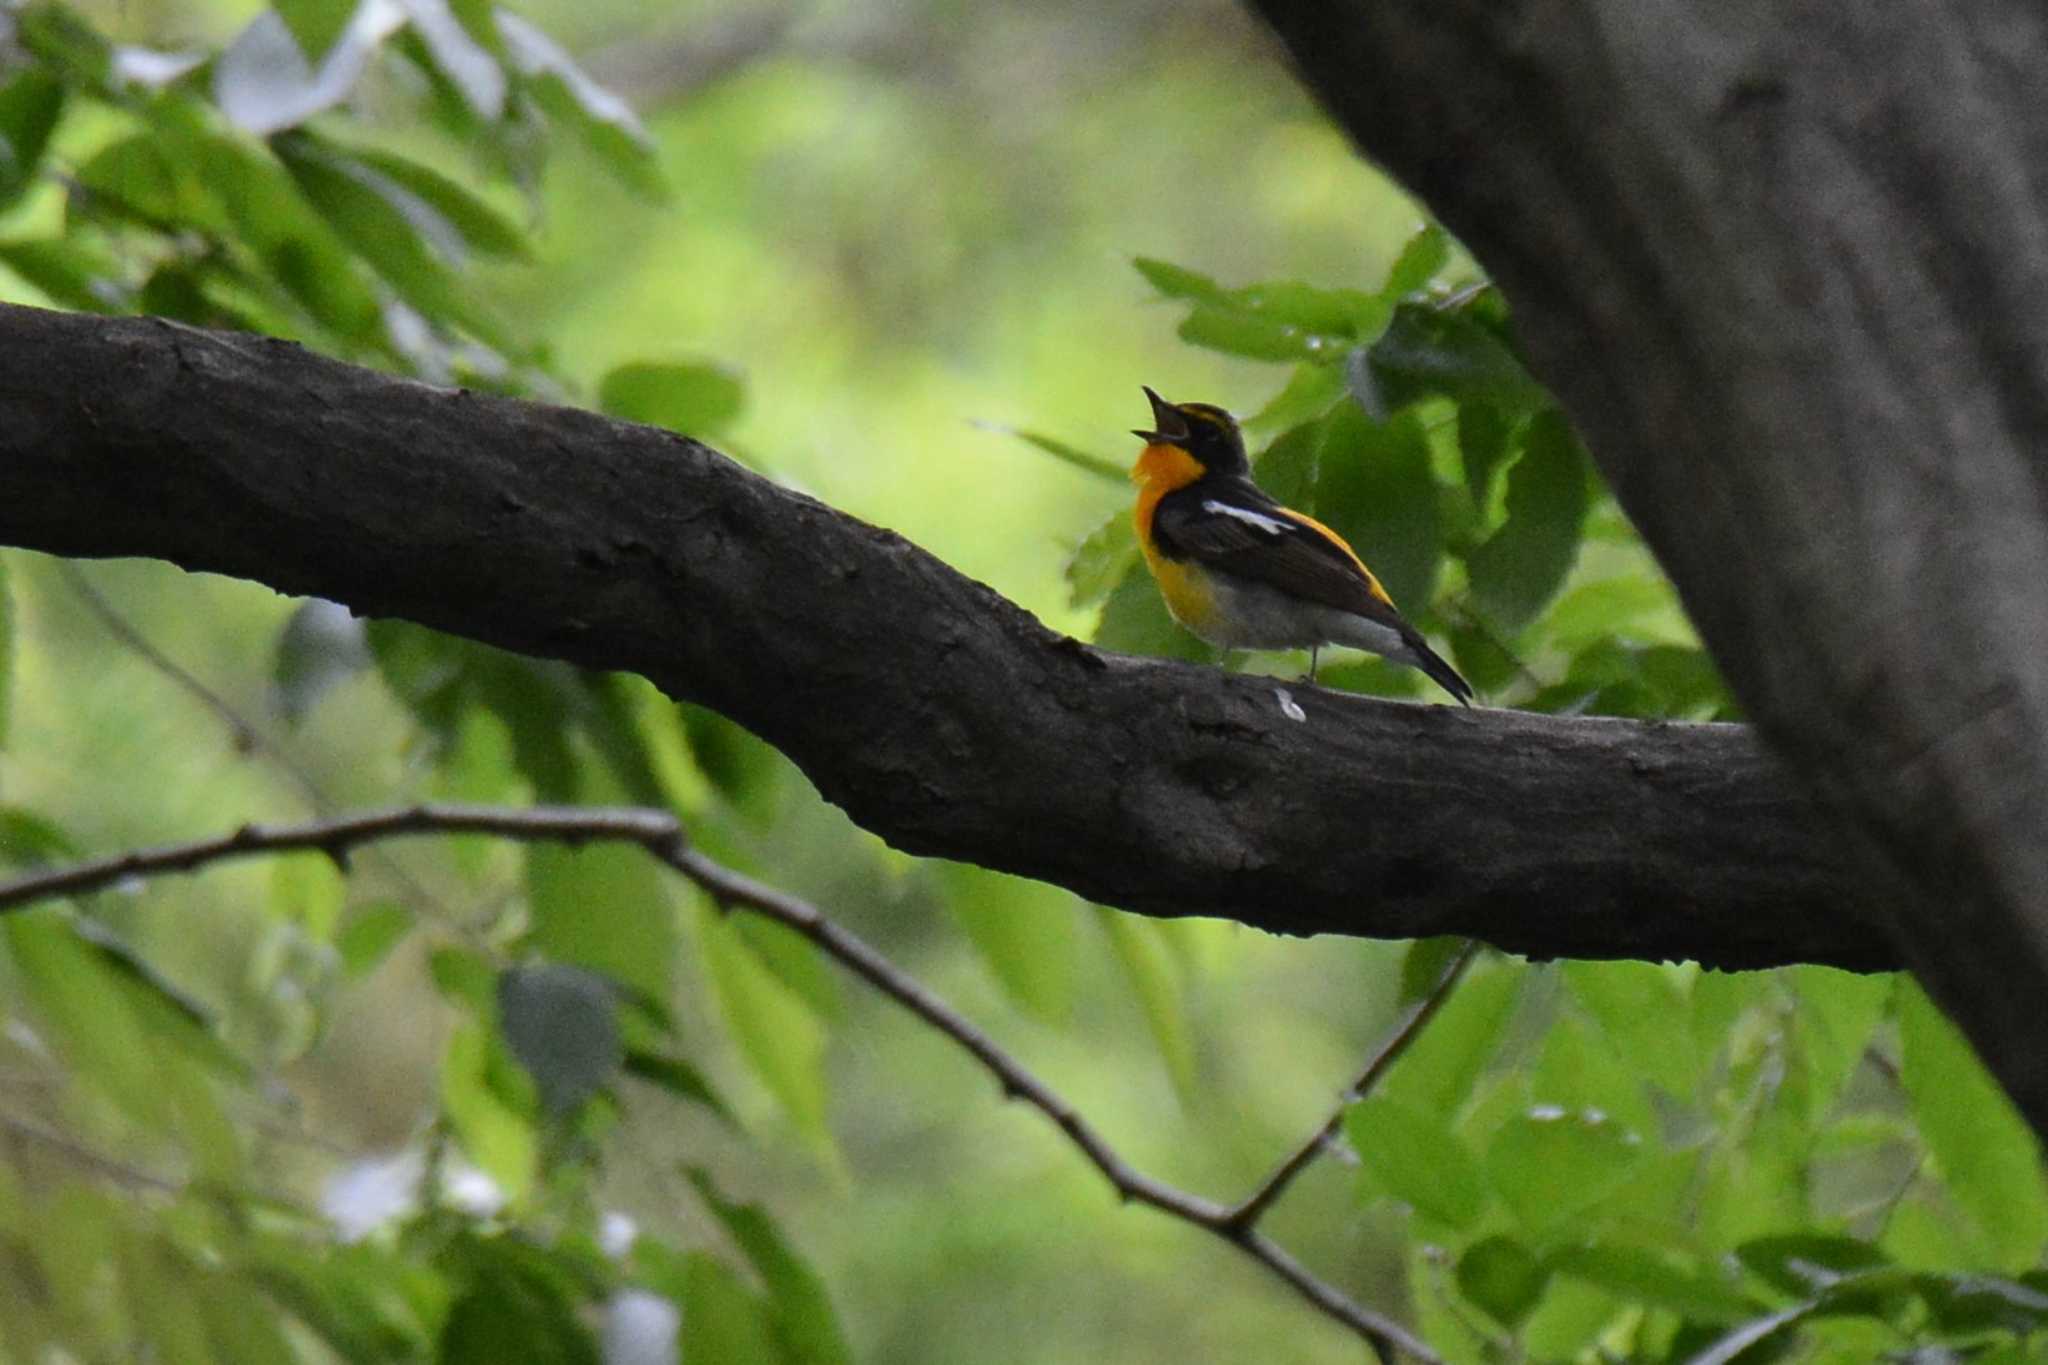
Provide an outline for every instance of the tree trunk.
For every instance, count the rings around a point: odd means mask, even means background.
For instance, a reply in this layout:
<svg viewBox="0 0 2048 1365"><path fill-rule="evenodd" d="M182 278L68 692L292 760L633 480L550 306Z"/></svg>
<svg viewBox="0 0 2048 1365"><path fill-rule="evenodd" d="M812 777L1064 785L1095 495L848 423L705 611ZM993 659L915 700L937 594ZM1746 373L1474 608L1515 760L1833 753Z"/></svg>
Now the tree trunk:
<svg viewBox="0 0 2048 1365"><path fill-rule="evenodd" d="M1768 740L1852 832L1873 879L1893 884L1886 917L1909 963L1959 1020L2038 1130L2048 1130L2048 456L2048 11L2035 0L1857 6L1833 0L1256 0L1308 83L1364 150L1412 188L1481 259L1510 298L1534 367L1565 400L1622 503L1666 566L1721 668Z"/></svg>

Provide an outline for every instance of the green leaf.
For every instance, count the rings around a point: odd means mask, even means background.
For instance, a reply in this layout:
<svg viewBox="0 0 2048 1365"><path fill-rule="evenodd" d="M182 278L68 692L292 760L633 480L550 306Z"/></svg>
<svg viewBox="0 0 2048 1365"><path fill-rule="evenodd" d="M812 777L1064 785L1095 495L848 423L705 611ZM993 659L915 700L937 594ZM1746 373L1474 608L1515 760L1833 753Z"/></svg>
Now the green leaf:
<svg viewBox="0 0 2048 1365"><path fill-rule="evenodd" d="M581 1320L583 1306L573 1281L563 1272L538 1260L539 1252L523 1256L511 1237L488 1240L470 1237L457 1244L458 1259L466 1271L467 1284L450 1305L441 1332L436 1359L439 1365L497 1365L516 1360L526 1365L600 1365L601 1353Z"/></svg>
<svg viewBox="0 0 2048 1365"><path fill-rule="evenodd" d="M33 183L52 132L62 115L65 99L65 87L55 76L34 67L23 68L0 86L0 208L13 203Z"/></svg>
<svg viewBox="0 0 2048 1365"><path fill-rule="evenodd" d="M373 972L414 926L415 917L403 906L391 901L382 901L366 907L353 916L335 937L334 946L341 959L345 974L353 978L360 978Z"/></svg>
<svg viewBox="0 0 2048 1365"><path fill-rule="evenodd" d="M82 859L84 855L79 845L58 825L38 813L17 806L0 806L0 866L29 868Z"/></svg>
<svg viewBox="0 0 2048 1365"><path fill-rule="evenodd" d="M1754 1238L1734 1248L1741 1263L1769 1285L1790 1297L1810 1297L1843 1277L1890 1265L1888 1258L1872 1244L1853 1238L1812 1233L1793 1233Z"/></svg>
<svg viewBox="0 0 2048 1365"><path fill-rule="evenodd" d="M1562 596L1545 617L1545 638L1557 648L1571 653L1612 636L1625 641L1642 641L1657 637L1657 630L1637 628L1646 616L1677 615L1676 597L1667 583L1646 573L1626 575L1584 583Z"/></svg>
<svg viewBox="0 0 2048 1365"><path fill-rule="evenodd" d="M487 1019L469 1018L452 1031L443 1054L440 1091L442 1110L468 1157L515 1203L522 1201L533 1188L539 1173L539 1141L530 1118L531 1093L522 1097L498 1082L495 1034Z"/></svg>
<svg viewBox="0 0 2048 1365"><path fill-rule="evenodd" d="M509 969L499 975L496 992L500 1026L511 1053L532 1076L545 1112L557 1116L570 1112L610 1082L624 1060L615 989L602 975L566 964L548 963Z"/></svg>
<svg viewBox="0 0 2048 1365"><path fill-rule="evenodd" d="M1439 224L1429 222L1422 225L1407 241L1391 267L1381 293L1386 296L1397 299L1425 288L1444 268L1450 257L1450 237Z"/></svg>
<svg viewBox="0 0 2048 1365"><path fill-rule="evenodd" d="M496 27L508 64L524 78L525 85L552 121L573 129L625 184L652 199L665 199L670 191L656 159L653 140L624 100L592 79L563 48L533 24L503 9L494 10Z"/></svg>
<svg viewBox="0 0 2048 1365"><path fill-rule="evenodd" d="M270 144L307 200L370 267L433 324L462 328L503 352L512 349L500 324L457 285L449 270L465 261L465 242L457 227L432 204L370 165L305 132L290 132L273 137Z"/></svg>
<svg viewBox="0 0 2048 1365"><path fill-rule="evenodd" d="M1404 304L1396 308L1391 322L1368 355L1374 380L1394 408L1428 395L1445 396L1461 404L1487 402L1516 417L1555 406L1548 392L1530 376L1508 345L1490 328L1468 313L1419 304Z"/></svg>
<svg viewBox="0 0 2048 1365"><path fill-rule="evenodd" d="M524 261L533 257L528 233L475 193L439 171L418 162L382 151L358 150L351 153L356 160L399 185L436 211L454 228L469 249L481 255Z"/></svg>
<svg viewBox="0 0 2048 1365"><path fill-rule="evenodd" d="M6 747L11 713L15 652L15 619L9 567L5 561L0 561L0 751ZM7 861L5 828L0 826L0 861Z"/></svg>
<svg viewBox="0 0 2048 1365"><path fill-rule="evenodd" d="M1174 299L1205 300L1220 298L1225 291L1211 278L1196 271L1154 258L1135 257L1132 264L1161 296Z"/></svg>
<svg viewBox="0 0 2048 1365"><path fill-rule="evenodd" d="M1459 1256L1455 1277L1460 1293L1511 1331L1520 1325L1540 1302L1549 1280L1549 1268L1522 1244L1505 1236L1493 1236L1472 1244Z"/></svg>
<svg viewBox="0 0 2048 1365"><path fill-rule="evenodd" d="M278 854L271 862L271 912L281 920L298 925L315 941L326 942L332 938L348 894L345 880L331 856L315 851Z"/></svg>
<svg viewBox="0 0 2048 1365"><path fill-rule="evenodd" d="M1837 1098L1861 1062L1890 997L1892 986L1886 977L1848 972L1815 966L1789 968L1782 976L1799 1003L1792 1020L1798 1055L1807 1072L1808 1120L1817 1127L1831 1111Z"/></svg>
<svg viewBox="0 0 2048 1365"><path fill-rule="evenodd" d="M1117 583L1132 571L1139 553L1133 523L1128 511L1120 509L1113 513L1083 539L1069 558L1065 568L1071 604L1077 608L1087 607L1103 600Z"/></svg>
<svg viewBox="0 0 2048 1365"><path fill-rule="evenodd" d="M1473 964L1447 1002L1387 1075L1377 1091L1421 1112L1452 1116L1460 1111L1473 1091L1479 1076L1495 1051L1508 1020L1518 1002L1526 969L1521 965L1483 959Z"/></svg>
<svg viewBox="0 0 2048 1365"><path fill-rule="evenodd" d="M1483 513L1489 510L1495 472L1519 449L1520 425L1493 403L1481 400L1471 400L1459 404L1457 418L1459 449L1467 490L1476 509Z"/></svg>
<svg viewBox="0 0 2048 1365"><path fill-rule="evenodd" d="M732 1270L702 1252L689 1252L682 1257L681 1305L682 1309L681 1359L693 1362L731 1362L735 1365L767 1364L785 1359L776 1338L768 1305L741 1282Z"/></svg>
<svg viewBox="0 0 2048 1365"><path fill-rule="evenodd" d="M1647 963L1568 961L1561 968L1568 989L1618 1051L1625 1062L1676 1098L1690 1098L1698 1084L1699 1062L1688 1034L1671 1029L1672 1020L1684 1018L1690 1009L1685 992L1663 967Z"/></svg>
<svg viewBox="0 0 2048 1365"><path fill-rule="evenodd" d="M1346 540L1377 576L1393 600L1411 615L1429 606L1442 555L1443 545L1429 445L1419 417L1404 412L1385 425L1373 423L1352 404L1338 407L1324 423L1324 437L1319 452L1315 513Z"/></svg>
<svg viewBox="0 0 2048 1365"><path fill-rule="evenodd" d="M1125 467L1115 462L1044 434L980 422L983 430L1014 437L1078 469L1121 487L1129 485L1129 475Z"/></svg>
<svg viewBox="0 0 2048 1365"><path fill-rule="evenodd" d="M1439 1112L1419 1110L1382 1094L1375 1094L1350 1109L1345 1120L1347 1136L1360 1157L1365 1186L1385 1193L1450 1228L1471 1229L1486 1211L1492 1199L1484 1169Z"/></svg>
<svg viewBox="0 0 2048 1365"><path fill-rule="evenodd" d="M1402 954L1399 1003L1404 1008L1422 1000L1433 992L1441 981L1452 960L1465 950L1467 941L1455 935L1441 935L1413 941Z"/></svg>
<svg viewBox="0 0 2048 1365"><path fill-rule="evenodd" d="M828 1141L823 1031L803 999L770 972L732 924L712 911L701 916L701 938L705 961L732 1034L759 1077L801 1131L820 1143Z"/></svg>
<svg viewBox="0 0 2048 1365"><path fill-rule="evenodd" d="M1292 428L1319 418L1345 396L1346 388L1341 368L1327 363L1304 363L1296 367L1287 385L1256 413L1244 420L1243 427L1252 430L1270 430L1278 428Z"/></svg>
<svg viewBox="0 0 2048 1365"><path fill-rule="evenodd" d="M733 373L713 363L638 363L617 366L599 382L598 403L606 413L631 421L660 426L686 436L704 439L720 436L737 419L744 406L744 385Z"/></svg>
<svg viewBox="0 0 2048 1365"><path fill-rule="evenodd" d="M1189 344L1256 360L1288 362L1312 360L1332 353L1332 341L1279 318L1245 311L1228 304L1198 303L1177 329L1177 335Z"/></svg>
<svg viewBox="0 0 2048 1365"><path fill-rule="evenodd" d="M730 1202L720 1196L706 1171L690 1167L687 1174L703 1201L755 1268L768 1292L770 1322L783 1353L781 1358L795 1365L848 1365L851 1355L822 1280L788 1242L766 1211L759 1205Z"/></svg>
<svg viewBox="0 0 2048 1365"><path fill-rule="evenodd" d="M1721 1324L1739 1322L1760 1312L1763 1307L1741 1292L1735 1281L1690 1257L1645 1247L1610 1244L1564 1246L1550 1256L1547 1263L1553 1271L1591 1283L1620 1299L1671 1312L1688 1321Z"/></svg>
<svg viewBox="0 0 2048 1365"><path fill-rule="evenodd" d="M2002 1090L1992 1081L1959 1031L1908 977L1897 977L1897 1007L1901 1040L1901 1078L1922 1136L1949 1191L1990 1238L2002 1266L2017 1270L2035 1265L2048 1234L2048 1190L2044 1190L2041 1154L2036 1138Z"/></svg>
<svg viewBox="0 0 2048 1365"><path fill-rule="evenodd" d="M81 311L100 313L126 311L126 293L117 264L74 238L54 240L22 240L0 243L0 263L45 295L53 305Z"/></svg>
<svg viewBox="0 0 2048 1365"><path fill-rule="evenodd" d="M1257 458L1253 471L1259 486L1283 504L1294 508L1313 509L1327 418L1317 418L1302 422L1275 438Z"/></svg>
<svg viewBox="0 0 2048 1365"><path fill-rule="evenodd" d="M318 65L348 26L358 6L357 0L272 0L274 10L283 21L308 63Z"/></svg>
<svg viewBox="0 0 2048 1365"><path fill-rule="evenodd" d="M1073 899L1070 893L1054 887L965 864L941 862L935 868L947 907L1014 1003L1040 1020L1056 1024L1067 1019L1076 992Z"/></svg>
<svg viewBox="0 0 2048 1365"><path fill-rule="evenodd" d="M728 1121L732 1120L732 1113L710 1084L697 1069L681 1059L633 1048L626 1052L623 1065L625 1073L678 1097L702 1105Z"/></svg>
<svg viewBox="0 0 2048 1365"><path fill-rule="evenodd" d="M73 83L95 88L107 87L112 67L112 49L103 36L66 5L46 0L22 8L14 15L14 36L21 46Z"/></svg>
<svg viewBox="0 0 2048 1365"><path fill-rule="evenodd" d="M1098 646L1118 652L1207 663L1214 655L1210 648L1172 620L1148 571L1142 564L1133 564L1105 601L1094 639Z"/></svg>
<svg viewBox="0 0 2048 1365"><path fill-rule="evenodd" d="M1640 1138L1596 1112L1569 1112L1551 1107L1539 1107L1509 1120L1495 1133L1484 1160L1489 1180L1526 1230L1538 1236L1562 1235L1572 1228L1582 1212L1600 1203L1627 1180L1644 1154Z"/></svg>
<svg viewBox="0 0 2048 1365"><path fill-rule="evenodd" d="M1559 410L1549 409L1532 420L1523 442L1523 453L1509 473L1506 522L1499 531L1465 557L1474 601L1496 627L1516 633L1529 623L1556 592L1576 560L1583 523L1590 499L1586 464L1576 439Z"/></svg>
<svg viewBox="0 0 2048 1365"><path fill-rule="evenodd" d="M1165 935L1168 926L1151 919L1101 907L1097 917L1138 1001L1176 1092L1185 1099L1196 1094L1197 1068L1193 1031L1189 1022L1182 967L1169 950Z"/></svg>

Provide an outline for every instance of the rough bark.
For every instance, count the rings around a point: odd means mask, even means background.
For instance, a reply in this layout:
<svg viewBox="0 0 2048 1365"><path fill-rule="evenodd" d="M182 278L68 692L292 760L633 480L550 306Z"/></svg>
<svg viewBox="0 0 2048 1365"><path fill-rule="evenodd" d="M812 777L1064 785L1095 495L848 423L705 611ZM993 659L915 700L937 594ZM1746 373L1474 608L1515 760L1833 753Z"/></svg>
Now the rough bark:
<svg viewBox="0 0 2048 1365"><path fill-rule="evenodd" d="M1691 959L1729 968L1809 961L1872 970L1896 960L1866 922L1870 897L1800 795L1744 727L1644 724L1388 703L1295 687L1293 720L1270 682L1103 653L1066 638L897 537L769 483L693 441L589 414L423 386L320 358L287 343L175 326L0 307L0 542L74 556L148 555L594 667L632 670L742 722L790 756L831 800L898 847L1037 876L1108 904L1159 915L1215 914L1274 931L1399 937L1459 932L1533 955Z"/></svg>
<svg viewBox="0 0 2048 1365"><path fill-rule="evenodd" d="M1895 938L2038 1127L2048 1131L2048 628L2048 85L2048 12L2034 0L1860 6L1824 0L1256 0L1307 81L1360 146L1422 196L1506 289L1536 369L1567 402L1617 493L1672 576L1713 654L1766 737L1856 833L1871 866L1897 883Z"/></svg>

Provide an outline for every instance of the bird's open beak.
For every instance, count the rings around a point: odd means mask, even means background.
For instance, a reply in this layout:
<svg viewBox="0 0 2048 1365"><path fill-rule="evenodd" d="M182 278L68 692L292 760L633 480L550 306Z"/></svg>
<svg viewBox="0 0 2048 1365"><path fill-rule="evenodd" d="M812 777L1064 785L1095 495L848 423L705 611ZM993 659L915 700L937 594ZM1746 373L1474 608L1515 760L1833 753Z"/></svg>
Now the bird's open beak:
<svg viewBox="0 0 2048 1365"><path fill-rule="evenodd" d="M1148 386L1142 388L1151 404L1156 430L1135 430L1131 433L1152 444L1176 444L1187 439L1190 433L1185 417L1176 409Z"/></svg>

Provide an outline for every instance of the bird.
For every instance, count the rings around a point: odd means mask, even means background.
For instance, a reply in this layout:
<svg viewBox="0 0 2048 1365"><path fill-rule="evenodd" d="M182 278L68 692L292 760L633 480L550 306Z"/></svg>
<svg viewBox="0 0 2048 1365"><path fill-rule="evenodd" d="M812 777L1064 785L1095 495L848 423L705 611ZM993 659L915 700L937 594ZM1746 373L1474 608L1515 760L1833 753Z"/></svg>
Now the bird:
<svg viewBox="0 0 2048 1365"><path fill-rule="evenodd" d="M1474 689L1402 616L1379 581L1342 537L1321 522L1281 504L1254 484L1239 425L1225 409L1205 403L1170 403L1146 385L1155 429L1132 432L1146 442L1130 472L1137 489L1133 518L1138 544L1172 617L1193 633L1222 649L1307 649L1311 654L1308 681L1313 684L1320 647L1331 642L1353 646L1420 670L1462 704L1470 707Z"/></svg>

